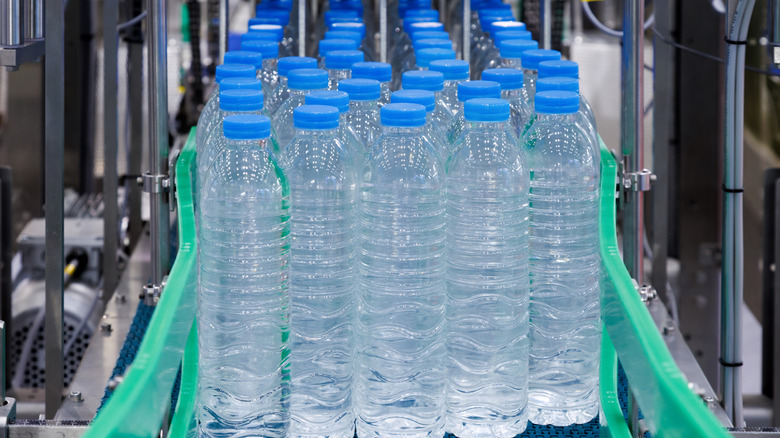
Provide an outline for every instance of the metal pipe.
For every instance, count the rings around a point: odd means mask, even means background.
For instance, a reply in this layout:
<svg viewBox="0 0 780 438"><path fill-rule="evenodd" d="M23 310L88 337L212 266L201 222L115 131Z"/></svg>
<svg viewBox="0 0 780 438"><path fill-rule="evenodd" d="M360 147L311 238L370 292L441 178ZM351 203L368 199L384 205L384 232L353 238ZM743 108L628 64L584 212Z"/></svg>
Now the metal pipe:
<svg viewBox="0 0 780 438"><path fill-rule="evenodd" d="M552 12L552 0L544 0L540 2L540 15L541 33L540 38L541 44L541 48L546 49L550 49L551 47L552 19L553 21Z"/></svg>
<svg viewBox="0 0 780 438"><path fill-rule="evenodd" d="M102 298L105 303L114 291L118 280L116 256L118 249L118 202L117 198L118 184L117 164L118 144L118 110L117 106L118 84L118 37L117 33L118 17L118 4L114 1L105 1L103 8L104 62L104 154L103 201L105 207L103 217L104 221L103 284Z"/></svg>
<svg viewBox="0 0 780 438"><path fill-rule="evenodd" d="M644 1L624 0L622 60L621 145L625 165L624 174L639 173L644 169L643 118L644 118L643 85ZM629 272L640 286L643 282L643 235L644 231L643 214L644 207L642 191L628 189L626 193L624 214L623 241L624 262Z"/></svg>
<svg viewBox="0 0 780 438"><path fill-rule="evenodd" d="M306 0L299 0L298 3L298 55L302 57L306 57L306 8Z"/></svg>
<svg viewBox="0 0 780 438"><path fill-rule="evenodd" d="M150 171L147 176L151 183L148 188L150 201L150 231L152 244L151 249L151 285L161 285L163 278L167 273L169 265L169 212L168 197L161 184L168 176L168 155L169 151L168 134L167 49L167 33L166 0L147 0L148 20L147 26L148 58L149 145L150 149L149 160Z"/></svg>
<svg viewBox="0 0 780 438"><path fill-rule="evenodd" d="M721 276L721 350L720 358L721 372L722 405L736 428L744 425L741 376L742 356L741 333L741 311L743 299L744 275L743 198L743 152L745 44L750 20L756 0L741 0L737 3L730 24L727 20L728 35L725 71L725 107L723 209Z"/></svg>
<svg viewBox="0 0 780 438"><path fill-rule="evenodd" d="M24 37L25 41L34 41L43 39L44 35L44 19L43 12L44 8L43 4L43 0L26 0L24 4L24 14L25 18L24 25Z"/></svg>
<svg viewBox="0 0 780 438"><path fill-rule="evenodd" d="M471 38L471 0L463 0L463 34L462 55L462 59L470 64Z"/></svg>
<svg viewBox="0 0 780 438"><path fill-rule="evenodd" d="M44 202L46 207L45 224L46 239L45 246L45 287L46 291L45 312L45 349L46 353L45 366L45 415L47 419L53 419L62 402L63 380L63 311L64 229L63 210L64 166L64 115L65 111L64 98L64 40L64 0L50 0L45 3L45 33L48 37L45 41L45 99L44 119L45 123L45 191Z"/></svg>
<svg viewBox="0 0 780 438"><path fill-rule="evenodd" d="M23 44L24 40L24 9L22 0L0 0L0 46L18 46Z"/></svg>
<svg viewBox="0 0 780 438"><path fill-rule="evenodd" d="M12 301L13 284L12 279L12 266L13 226L12 179L12 169L8 166L0 166L0 222L0 320L5 321L5 334L4 339L5 345L12 345L11 337L13 333L12 314L13 316ZM5 379L1 386L10 387L10 374L0 373L0 378ZM6 353L5 358L9 363L13 360L13 352L10 354Z"/></svg>
<svg viewBox="0 0 780 438"><path fill-rule="evenodd" d="M387 4L387 0L380 0L380 61L387 63L388 61L388 55L387 51L388 47L388 26L387 22L388 18Z"/></svg>
<svg viewBox="0 0 780 438"><path fill-rule="evenodd" d="M228 0L219 0L219 50L218 54L219 58L219 64L222 64L224 59L224 55L227 50L229 21L229 11ZM167 46L167 26L164 34L166 37L166 48Z"/></svg>

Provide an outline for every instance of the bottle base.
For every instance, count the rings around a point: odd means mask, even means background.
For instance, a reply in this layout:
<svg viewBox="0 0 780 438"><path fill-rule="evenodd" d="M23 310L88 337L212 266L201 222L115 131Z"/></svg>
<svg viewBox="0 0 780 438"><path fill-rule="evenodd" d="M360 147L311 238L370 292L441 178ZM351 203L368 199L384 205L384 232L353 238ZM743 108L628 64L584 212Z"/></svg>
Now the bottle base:
<svg viewBox="0 0 780 438"><path fill-rule="evenodd" d="M581 424L588 423L596 417L599 411L599 405L597 403L593 405L578 409L571 408L561 409L553 409L535 406L529 404L528 408L529 414L529 419L533 424L558 426L562 427L574 424Z"/></svg>
<svg viewBox="0 0 780 438"><path fill-rule="evenodd" d="M459 438L513 438L526 430L528 423L527 418L521 421L503 422L504 423L494 422L479 423L477 422L456 422L448 422L446 428L448 432Z"/></svg>
<svg viewBox="0 0 780 438"><path fill-rule="evenodd" d="M440 438L444 437L445 433L444 429L426 430L411 430L407 428L399 428L395 430L391 430L368 427L366 424L362 424L359 422L356 427L357 431L357 436L360 438L376 437L391 438Z"/></svg>

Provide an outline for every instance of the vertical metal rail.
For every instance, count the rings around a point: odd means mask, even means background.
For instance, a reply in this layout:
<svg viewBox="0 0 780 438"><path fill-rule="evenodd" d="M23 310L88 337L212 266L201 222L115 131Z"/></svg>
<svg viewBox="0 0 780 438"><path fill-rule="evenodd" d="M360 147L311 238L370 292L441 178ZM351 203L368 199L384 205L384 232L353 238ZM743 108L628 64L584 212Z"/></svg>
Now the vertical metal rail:
<svg viewBox="0 0 780 438"><path fill-rule="evenodd" d="M6 345L12 345L11 337L13 332L12 315L12 292L13 288L12 279L12 244L13 234L12 171L9 166L0 166L0 320L5 322L4 341ZM0 386L10 387L10 373L2 372L0 377L4 382ZM12 363L13 355L6 353L7 363ZM0 397L0 401L5 400Z"/></svg>
<svg viewBox="0 0 780 438"><path fill-rule="evenodd" d="M22 0L0 0L0 46L18 46L23 44L24 40L24 17L23 4Z"/></svg>
<svg viewBox="0 0 780 438"><path fill-rule="evenodd" d="M541 29L541 37L540 35L541 48L546 49L551 49L552 47L551 41L552 35L552 23L553 19L552 8L552 0L542 0L540 3L540 11L539 13Z"/></svg>
<svg viewBox="0 0 780 438"><path fill-rule="evenodd" d="M306 14L307 4L306 0L298 0L298 55L302 57L306 56L306 38L307 40L306 31L307 25L306 18Z"/></svg>
<svg viewBox="0 0 780 438"><path fill-rule="evenodd" d="M380 0L380 61L387 63L388 61L388 55L387 51L388 47L388 26L387 19L388 21L387 0Z"/></svg>
<svg viewBox="0 0 780 438"><path fill-rule="evenodd" d="M136 179L142 172L142 152L145 148L144 134L143 105L144 81L143 72L144 56L143 52L144 40L144 33L141 22L124 30L124 38L128 48L128 55L127 94L129 101L129 113L130 125L128 129L130 134L127 156L127 174L133 176L125 183L128 191L129 215L129 241L130 249L134 247L140 237L143 225L141 215L142 189L137 183ZM126 2L126 16L131 17L137 16L145 10L145 0L133 0Z"/></svg>
<svg viewBox="0 0 780 438"><path fill-rule="evenodd" d="M168 197L165 191L168 178L168 161L169 145L168 140L167 43L167 27L166 0L147 0L147 22L148 60L149 144L150 149L149 160L150 171L144 175L144 189L149 192L150 204L151 264L151 285L156 294L160 292L163 278L167 273L169 265L169 208Z"/></svg>
<svg viewBox="0 0 780 438"><path fill-rule="evenodd" d="M44 115L45 123L45 197L45 230L46 234L45 251L45 288L46 292L45 309L45 379L45 415L47 419L53 419L61 404L63 389L63 305L64 267L63 244L64 240L63 203L64 168L64 48L64 0L50 0L45 2L45 105Z"/></svg>
<svg viewBox="0 0 780 438"><path fill-rule="evenodd" d="M43 0L26 0L24 4L24 15L25 17L24 28L25 41L31 41L42 40L44 33L44 29Z"/></svg>
<svg viewBox="0 0 780 438"><path fill-rule="evenodd" d="M471 0L463 0L463 30L462 59L470 64L471 34Z"/></svg>
<svg viewBox="0 0 780 438"><path fill-rule="evenodd" d="M118 205L117 196L118 182L117 165L118 143L118 110L117 106L118 84L117 64L118 42L117 28L118 20L118 1L104 1L103 5L104 67L104 170L103 184L104 218L103 286L102 297L105 303L114 291L118 280L118 274L116 256L118 249Z"/></svg>
<svg viewBox="0 0 780 438"><path fill-rule="evenodd" d="M227 50L228 38L229 16L229 9L228 0L219 0L219 64L222 64L224 59L224 55ZM163 33L166 37L166 45L163 47L167 47L167 31Z"/></svg>

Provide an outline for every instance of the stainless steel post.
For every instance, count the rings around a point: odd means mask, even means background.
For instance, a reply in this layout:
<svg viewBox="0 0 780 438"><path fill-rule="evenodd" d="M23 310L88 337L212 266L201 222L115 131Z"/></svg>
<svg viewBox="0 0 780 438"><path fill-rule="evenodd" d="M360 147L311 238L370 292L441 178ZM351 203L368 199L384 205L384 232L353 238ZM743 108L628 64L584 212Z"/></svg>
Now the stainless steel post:
<svg viewBox="0 0 780 438"><path fill-rule="evenodd" d="M552 12L552 0L542 0L540 3L540 20L541 28L540 30L541 34L540 36L541 48L546 49L551 49Z"/></svg>
<svg viewBox="0 0 780 438"><path fill-rule="evenodd" d="M227 50L229 19L229 11L228 0L219 0L219 64L222 64L224 59L224 55ZM164 33L167 47L167 25ZM163 12L163 18L168 15Z"/></svg>
<svg viewBox="0 0 780 438"><path fill-rule="evenodd" d="M12 274L13 205L12 200L12 169L8 166L0 166L0 320L4 321L4 328L5 334L4 339L5 345L11 345L13 329L12 320L13 311L12 306L12 293L13 289ZM0 386L10 387L10 376L3 373L0 377ZM6 353L5 360L12 363L14 352Z"/></svg>
<svg viewBox="0 0 780 438"><path fill-rule="evenodd" d="M470 63L471 35L471 0L463 0L463 34L462 55L462 59Z"/></svg>
<svg viewBox="0 0 780 438"><path fill-rule="evenodd" d="M64 0L50 0L45 2L45 76L45 108L44 112L45 126L45 198L45 230L46 234L45 251L45 287L46 291L45 312L45 349L46 353L45 366L45 416L49 419L53 419L62 402L63 385L63 327L64 245L63 197L64 175L64 40Z"/></svg>
<svg viewBox="0 0 780 438"><path fill-rule="evenodd" d="M23 44L24 40L24 21L23 0L0 0L0 46L18 46Z"/></svg>
<svg viewBox="0 0 780 438"><path fill-rule="evenodd" d="M168 177L168 161L169 145L168 141L167 42L167 0L148 0L147 4L148 78L148 88L149 144L150 150L149 159L150 170L145 176L145 189L149 192L150 210L151 258L151 286L160 286L169 266L169 212L168 197L165 191L165 182Z"/></svg>
<svg viewBox="0 0 780 438"><path fill-rule="evenodd" d="M24 38L26 41L41 40L44 36L43 0L26 0L24 4L24 14L25 18L24 23Z"/></svg>
<svg viewBox="0 0 780 438"><path fill-rule="evenodd" d="M388 18L387 4L387 0L380 0L380 61L387 63L388 61L388 55L387 51L388 47L388 26L387 22Z"/></svg>
<svg viewBox="0 0 780 438"><path fill-rule="evenodd" d="M110 0L103 2L104 67L104 171L103 184L104 218L103 287L102 298L105 303L114 291L118 280L118 274L116 256L118 249L118 202L117 198L118 182L117 165L118 143L118 110L117 106L118 84L117 66L118 36L117 32L118 16L118 2Z"/></svg>
<svg viewBox="0 0 780 438"><path fill-rule="evenodd" d="M7 344L5 338L5 322L0 319L0 376L5 376L6 372L6 348ZM0 404L4 404L5 400L6 392L6 386L4 382L0 386Z"/></svg>
<svg viewBox="0 0 780 438"><path fill-rule="evenodd" d="M644 169L643 120L644 113L643 98L643 41L644 1L624 0L622 62L621 70L622 76L621 139L621 147L624 158L625 167L624 171L625 175L636 174ZM643 191L633 188L626 190L623 229L623 258L629 272L640 286L643 282L643 236L644 232L643 215Z"/></svg>
<svg viewBox="0 0 780 438"><path fill-rule="evenodd" d="M306 12L307 7L306 0L298 0L298 55L302 57L306 56L306 41L307 37L306 30L307 29Z"/></svg>

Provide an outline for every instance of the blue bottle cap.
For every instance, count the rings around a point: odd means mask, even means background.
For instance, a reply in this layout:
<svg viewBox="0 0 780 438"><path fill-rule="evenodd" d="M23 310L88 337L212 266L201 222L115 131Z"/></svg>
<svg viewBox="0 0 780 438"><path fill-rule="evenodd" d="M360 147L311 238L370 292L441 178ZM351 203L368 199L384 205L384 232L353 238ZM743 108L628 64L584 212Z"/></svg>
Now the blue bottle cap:
<svg viewBox="0 0 780 438"><path fill-rule="evenodd" d="M449 40L449 34L443 31L429 30L421 30L419 31L415 31L411 36L412 40L415 41L421 39L436 39Z"/></svg>
<svg viewBox="0 0 780 438"><path fill-rule="evenodd" d="M351 69L353 64L364 61L364 52L357 50L336 50L328 52L328 53L325 59L325 67L329 69Z"/></svg>
<svg viewBox="0 0 780 438"><path fill-rule="evenodd" d="M507 20L509 21L497 21L492 23L491 26L493 32L499 32L505 30L526 30L526 26L525 23L517 21Z"/></svg>
<svg viewBox="0 0 780 438"><path fill-rule="evenodd" d="M344 91L349 95L349 99L355 101L365 101L376 100L380 98L381 90L381 85L379 81L371 79L344 79L339 82L338 87L339 91Z"/></svg>
<svg viewBox="0 0 780 438"><path fill-rule="evenodd" d="M521 58L523 52L530 50L538 49L538 42L531 40L526 40L511 39L507 40L503 40L499 45L499 50L501 58Z"/></svg>
<svg viewBox="0 0 780 438"><path fill-rule="evenodd" d="M259 15L262 11L270 9L286 10L288 11L292 9L293 5L293 0L265 0L256 6L256 14Z"/></svg>
<svg viewBox="0 0 780 438"><path fill-rule="evenodd" d="M579 80L575 78L565 77L550 77L537 80L536 85L536 92L547 91L570 91L579 94Z"/></svg>
<svg viewBox="0 0 780 438"><path fill-rule="evenodd" d="M307 68L306 69L317 69L317 62L316 58L292 56L290 57L284 57L279 59L278 64L278 72L279 76L286 77L291 70Z"/></svg>
<svg viewBox="0 0 780 438"><path fill-rule="evenodd" d="M425 17L433 19L438 21L439 17L439 12L435 10L428 8L420 8L416 9L406 9L405 19L411 17Z"/></svg>
<svg viewBox="0 0 780 438"><path fill-rule="evenodd" d="M443 73L429 70L427 71L408 71L403 73L402 78L402 85L403 89L418 89L435 92L443 90L444 77Z"/></svg>
<svg viewBox="0 0 780 438"><path fill-rule="evenodd" d="M564 91L555 90L549 91L536 92L534 100L535 108L536 113L553 114L571 114L579 112L580 102L579 94L569 91Z"/></svg>
<svg viewBox="0 0 780 438"><path fill-rule="evenodd" d="M246 112L259 111L263 109L263 92L258 90L250 89L230 89L220 91L220 110L231 112Z"/></svg>
<svg viewBox="0 0 780 438"><path fill-rule="evenodd" d="M267 116L252 114L242 114L240 115L234 115L226 117L223 123L223 131L226 138L234 140L258 140L270 137L271 127L270 120Z"/></svg>
<svg viewBox="0 0 780 438"><path fill-rule="evenodd" d="M409 25L409 33L414 40L414 34L425 31L437 31L444 32L444 25L437 20L435 21L420 21L414 22Z"/></svg>
<svg viewBox="0 0 780 438"><path fill-rule="evenodd" d="M262 82L254 76L252 78L244 77L232 77L226 78L219 82L219 87L220 91L235 89L245 89L262 90Z"/></svg>
<svg viewBox="0 0 780 438"><path fill-rule="evenodd" d="M366 28L363 23L353 22L334 22L330 27L330 31L348 31L360 33L361 39L365 38L366 32Z"/></svg>
<svg viewBox="0 0 780 438"><path fill-rule="evenodd" d="M309 104L294 108L293 115L293 121L295 128L302 129L311 129L315 130L336 129L339 125L339 111L336 107L323 105L307 105Z"/></svg>
<svg viewBox="0 0 780 438"><path fill-rule="evenodd" d="M276 42L283 40L284 31L283 27L279 25L271 24L255 24L248 27L248 33L253 33L266 34L272 36Z"/></svg>
<svg viewBox="0 0 780 438"><path fill-rule="evenodd" d="M416 53L417 52L423 49L433 48L444 49L452 49L452 43L450 40L438 39L418 39L413 43L413 47Z"/></svg>
<svg viewBox="0 0 780 438"><path fill-rule="evenodd" d="M329 18L326 16L325 22L327 27L330 29L335 23L344 23L348 22L361 23L363 22L362 18L355 16L337 16ZM325 13L327 14L329 12L335 12L333 11L329 11Z"/></svg>
<svg viewBox="0 0 780 438"><path fill-rule="evenodd" d="M454 50L450 49L436 48L427 48L415 51L416 62L419 67L428 67L431 61L443 59L455 59L456 57Z"/></svg>
<svg viewBox="0 0 780 438"><path fill-rule="evenodd" d="M426 121L426 110L424 106L418 104L406 103L390 103L382 107L380 111L380 120L382 125L396 127L412 127L423 126Z"/></svg>
<svg viewBox="0 0 780 438"><path fill-rule="evenodd" d="M339 113L346 113L349 109L349 96L346 92L333 90L319 90L308 93L305 97L305 105L324 105L336 107L339 111Z"/></svg>
<svg viewBox="0 0 780 438"><path fill-rule="evenodd" d="M216 67L215 78L218 83L227 78L234 77L256 78L257 74L256 68L252 65L248 64L223 64Z"/></svg>
<svg viewBox="0 0 780 438"><path fill-rule="evenodd" d="M262 68L263 57L261 53L241 50L234 51L229 51L224 54L224 64L246 64L253 65L257 71Z"/></svg>
<svg viewBox="0 0 780 438"><path fill-rule="evenodd" d="M447 60L440 60L432 61L429 65L429 70L441 72L444 76L444 80L467 80L469 75L469 64L466 60L449 59Z"/></svg>
<svg viewBox="0 0 780 438"><path fill-rule="evenodd" d="M324 13L325 22L328 27L338 18L353 19L360 19L358 11L349 9L339 10L332 8Z"/></svg>
<svg viewBox="0 0 780 438"><path fill-rule="evenodd" d="M505 30L493 33L493 38L496 44L501 44L503 41L516 39L523 40L532 40L532 35L530 31L524 30Z"/></svg>
<svg viewBox="0 0 780 438"><path fill-rule="evenodd" d="M488 34L492 35L495 31L493 27L493 23L510 20L514 18L509 14L503 16L491 16L485 17L480 21L483 31L487 32Z"/></svg>
<svg viewBox="0 0 780 438"><path fill-rule="evenodd" d="M352 65L352 78L373 79L382 82L389 82L392 78L392 68L390 64L379 62L359 62Z"/></svg>
<svg viewBox="0 0 780 438"><path fill-rule="evenodd" d="M465 81L458 84L458 100L464 102L476 98L501 98L501 88L499 83L493 81L479 80L474 80L472 81Z"/></svg>
<svg viewBox="0 0 780 438"><path fill-rule="evenodd" d="M328 86L328 75L327 71L320 69L295 69L288 72L288 88L298 90L309 90L326 89Z"/></svg>
<svg viewBox="0 0 780 438"><path fill-rule="evenodd" d="M291 12L289 10L281 9L268 9L264 9L260 14L257 14L257 17L249 19L249 24L252 25L254 20L259 17L259 18L270 17L279 20L281 26L286 26L289 24Z"/></svg>
<svg viewBox="0 0 780 438"><path fill-rule="evenodd" d="M259 17L250 18L248 22L248 26L260 24L271 24L285 26L289 23L285 19L271 16L261 16Z"/></svg>
<svg viewBox="0 0 780 438"><path fill-rule="evenodd" d="M561 53L555 50L543 49L538 49L534 50L528 50L523 52L521 56L521 63L524 69L537 70L539 63L544 61L559 60L561 59Z"/></svg>
<svg viewBox="0 0 780 438"><path fill-rule="evenodd" d="M264 59L278 58L279 52L279 43L270 41L242 41L242 50L252 51L261 53Z"/></svg>
<svg viewBox="0 0 780 438"><path fill-rule="evenodd" d="M483 71L482 79L486 81L492 81L500 83L501 90L514 90L523 88L524 84L524 76L521 70L514 68L496 68L494 69L487 69Z"/></svg>
<svg viewBox="0 0 780 438"><path fill-rule="evenodd" d="M432 112L435 108L435 95L432 91L422 90L399 90L391 93L391 103L409 103L418 104L424 106L427 112Z"/></svg>
<svg viewBox="0 0 780 438"><path fill-rule="evenodd" d="M499 6L498 4L494 4L487 7L483 7L478 9L478 13L481 19L482 17L503 16L509 15L511 18L511 5Z"/></svg>
<svg viewBox="0 0 780 438"><path fill-rule="evenodd" d="M320 57L327 57L327 53L332 51L343 50L356 50L358 46L357 42L351 39L324 39L319 42L319 53Z"/></svg>
<svg viewBox="0 0 780 438"><path fill-rule="evenodd" d="M273 35L269 33L259 32L246 32L240 36L240 43L242 44L248 41L254 41L279 42L279 40Z"/></svg>
<svg viewBox="0 0 780 438"><path fill-rule="evenodd" d="M464 115L466 120L476 122L495 122L508 121L510 114L510 105L508 101L502 99L486 98L475 98L464 103Z"/></svg>
<svg viewBox="0 0 780 438"><path fill-rule="evenodd" d="M360 46L362 39L361 35L357 32L344 30L332 30L334 31L329 31L325 33L325 39L349 39L353 40Z"/></svg>
<svg viewBox="0 0 780 438"><path fill-rule="evenodd" d="M434 23L438 22L438 18L426 17L406 17L403 21L403 25L404 31L408 34L412 34L412 26L414 23L429 22L434 22ZM436 28L432 29L426 29L428 30L437 30ZM440 30L442 29L437 29Z"/></svg>
<svg viewBox="0 0 780 438"><path fill-rule="evenodd" d="M538 78L559 77L568 77L578 79L579 77L579 70L577 62L566 60L559 60L555 61L543 61L538 64Z"/></svg>

